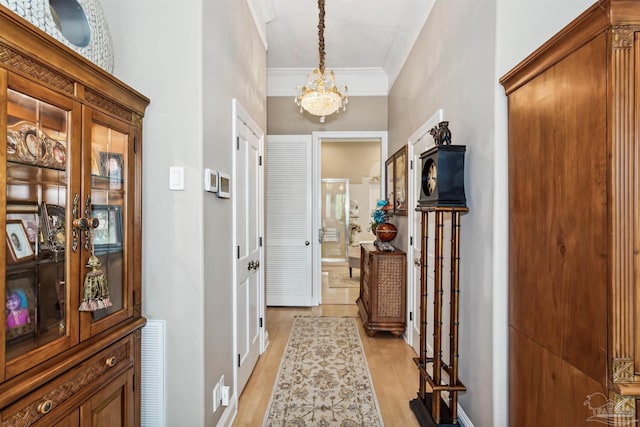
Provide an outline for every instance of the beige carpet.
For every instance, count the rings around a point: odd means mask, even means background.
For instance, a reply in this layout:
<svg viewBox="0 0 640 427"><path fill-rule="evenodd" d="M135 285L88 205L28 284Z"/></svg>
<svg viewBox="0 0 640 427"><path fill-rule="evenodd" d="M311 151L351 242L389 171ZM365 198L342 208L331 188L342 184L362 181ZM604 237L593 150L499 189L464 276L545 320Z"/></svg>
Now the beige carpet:
<svg viewBox="0 0 640 427"><path fill-rule="evenodd" d="M296 317L293 325L272 393L271 401L263 422L263 427L289 426L302 427L372 427L383 426L382 419L356 323L356 317Z"/></svg>
<svg viewBox="0 0 640 427"><path fill-rule="evenodd" d="M322 269L323 279L328 275L328 286L331 288L359 288L360 282L359 269L356 268L352 269L352 277L349 277L349 268L347 263L322 263Z"/></svg>

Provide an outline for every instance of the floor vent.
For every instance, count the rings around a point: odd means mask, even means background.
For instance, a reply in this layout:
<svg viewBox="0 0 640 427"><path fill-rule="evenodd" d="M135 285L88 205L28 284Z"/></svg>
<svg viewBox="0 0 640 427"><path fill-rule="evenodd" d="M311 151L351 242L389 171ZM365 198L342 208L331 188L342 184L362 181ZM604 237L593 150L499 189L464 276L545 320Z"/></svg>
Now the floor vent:
<svg viewBox="0 0 640 427"><path fill-rule="evenodd" d="M165 392L164 388L165 382L165 320L148 320L146 326L142 328L141 355L141 371L142 376L141 381L141 423L142 427L165 427Z"/></svg>

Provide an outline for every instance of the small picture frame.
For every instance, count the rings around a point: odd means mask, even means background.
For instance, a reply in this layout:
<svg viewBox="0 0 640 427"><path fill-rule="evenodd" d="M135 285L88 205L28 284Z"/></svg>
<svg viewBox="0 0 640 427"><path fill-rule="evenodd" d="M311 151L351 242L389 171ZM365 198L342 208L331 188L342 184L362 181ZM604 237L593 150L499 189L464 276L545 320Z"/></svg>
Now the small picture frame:
<svg viewBox="0 0 640 427"><path fill-rule="evenodd" d="M122 217L121 207L117 205L93 205L93 217L99 219L99 226L93 230L93 242L96 253L106 253L122 251L123 245L123 240Z"/></svg>
<svg viewBox="0 0 640 427"><path fill-rule="evenodd" d="M5 332L7 342L32 334L35 329L35 310L36 306L35 301L34 286L33 275L22 273L17 275L7 277L5 299Z"/></svg>
<svg viewBox="0 0 640 427"><path fill-rule="evenodd" d="M39 229L38 205L35 203L19 203L7 202L7 210L6 219L20 219L25 227L29 241L33 245L35 245L38 237Z"/></svg>
<svg viewBox="0 0 640 427"><path fill-rule="evenodd" d="M29 240L26 228L25 228L21 219L7 219L6 224L7 263L14 264L32 260L36 257L32 246Z"/></svg>
<svg viewBox="0 0 640 427"><path fill-rule="evenodd" d="M99 153L100 159L99 167L101 171L101 175L109 178L109 189L120 189L122 186L124 175L124 157L122 153L101 152Z"/></svg>
<svg viewBox="0 0 640 427"><path fill-rule="evenodd" d="M59 252L64 251L66 244L65 208L63 206L51 204L43 203L42 202L40 218L41 217L43 236L43 248L48 249L54 252Z"/></svg>

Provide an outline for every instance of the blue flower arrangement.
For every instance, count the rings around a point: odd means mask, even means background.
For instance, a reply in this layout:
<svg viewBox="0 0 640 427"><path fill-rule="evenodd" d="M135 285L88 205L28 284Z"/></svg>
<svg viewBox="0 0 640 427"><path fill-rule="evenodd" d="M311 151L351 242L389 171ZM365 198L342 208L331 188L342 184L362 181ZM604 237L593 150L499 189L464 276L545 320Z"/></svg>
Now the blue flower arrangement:
<svg viewBox="0 0 640 427"><path fill-rule="evenodd" d="M379 200L376 204L376 209L373 210L371 216L371 220L370 227L371 225L371 230L375 232L375 228L380 224L387 222L392 215L389 211L391 207L388 201L383 199L384 200Z"/></svg>

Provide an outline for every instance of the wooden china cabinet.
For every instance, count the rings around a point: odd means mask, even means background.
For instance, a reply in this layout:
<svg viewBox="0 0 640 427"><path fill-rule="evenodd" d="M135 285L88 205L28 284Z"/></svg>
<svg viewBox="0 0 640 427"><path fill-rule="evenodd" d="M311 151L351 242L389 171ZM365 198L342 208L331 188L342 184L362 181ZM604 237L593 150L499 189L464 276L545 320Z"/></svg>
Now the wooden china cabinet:
<svg viewBox="0 0 640 427"><path fill-rule="evenodd" d="M141 197L142 117L149 100L41 31L0 6L0 140L5 148L0 151L0 182L5 188L0 197L1 218L6 232L0 256L6 262L0 264L0 289L5 297L5 315L0 327L0 413L3 426L132 426L140 424L140 335L146 320L141 316ZM93 254L101 264L93 270L86 266ZM79 311L82 302L90 311Z"/></svg>
<svg viewBox="0 0 640 427"><path fill-rule="evenodd" d="M640 249L639 167L640 81L640 2L625 0L600 0L500 79L508 97L509 186L509 424L515 426L536 426L544 423L567 426L596 425L635 425L640 415L637 404L640 391L640 282L638 256Z"/></svg>

